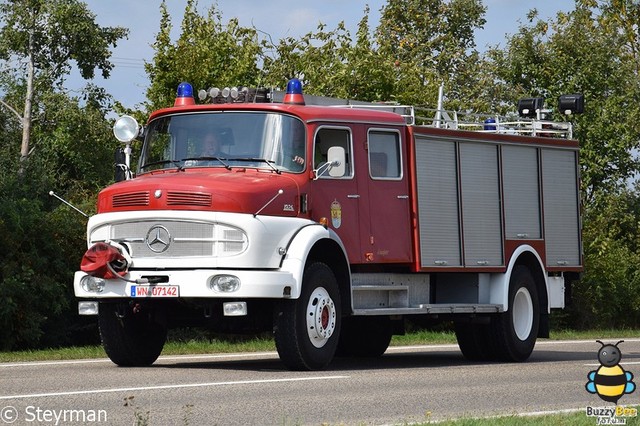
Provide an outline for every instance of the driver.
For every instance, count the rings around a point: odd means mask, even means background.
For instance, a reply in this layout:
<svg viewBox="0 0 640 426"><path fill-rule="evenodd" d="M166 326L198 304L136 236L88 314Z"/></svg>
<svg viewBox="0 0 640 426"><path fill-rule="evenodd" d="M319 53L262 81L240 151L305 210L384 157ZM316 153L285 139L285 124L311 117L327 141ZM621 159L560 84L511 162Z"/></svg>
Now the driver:
<svg viewBox="0 0 640 426"><path fill-rule="evenodd" d="M208 133L204 138L202 144L202 149L201 156L206 157L216 157L220 156L221 152L220 148L221 146L219 139L214 133Z"/></svg>

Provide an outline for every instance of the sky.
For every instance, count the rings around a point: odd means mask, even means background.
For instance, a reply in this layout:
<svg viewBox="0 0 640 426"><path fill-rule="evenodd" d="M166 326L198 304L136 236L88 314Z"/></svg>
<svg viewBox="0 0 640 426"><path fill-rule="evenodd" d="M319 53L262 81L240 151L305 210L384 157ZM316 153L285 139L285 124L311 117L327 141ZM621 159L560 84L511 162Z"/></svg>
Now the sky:
<svg viewBox="0 0 640 426"><path fill-rule="evenodd" d="M254 26L262 32L268 33L275 41L288 36L296 37L315 31L320 22L326 24L328 29L335 29L339 21L344 21L351 34L355 35L358 23L364 15L366 4L370 9L370 29L377 28L381 7L388 2L384 0L271 0L267 1L247 0L198 0L198 10L203 14L215 3L222 16L222 22L226 24L232 17L237 17L241 26L247 27ZM130 29L129 39L120 41L113 51L112 60L115 66L109 79L95 78L93 83L104 88L126 107L134 108L145 100L145 93L149 83L143 68L144 61L150 61L153 56L152 44L159 30L160 14L160 0L143 0L132 2L128 0L85 0L100 26L121 26ZM519 0L485 0L483 4L487 7L485 27L476 33L476 45L480 51L489 45L505 45L505 35L516 33L520 23L526 23L526 14L533 6L537 9L541 18L554 17L558 11L571 11L574 6L574 0L539 0L535 2ZM172 35L174 39L178 37L186 0L167 0L173 28ZM72 90L80 90L85 84L75 73L67 80L67 87Z"/></svg>

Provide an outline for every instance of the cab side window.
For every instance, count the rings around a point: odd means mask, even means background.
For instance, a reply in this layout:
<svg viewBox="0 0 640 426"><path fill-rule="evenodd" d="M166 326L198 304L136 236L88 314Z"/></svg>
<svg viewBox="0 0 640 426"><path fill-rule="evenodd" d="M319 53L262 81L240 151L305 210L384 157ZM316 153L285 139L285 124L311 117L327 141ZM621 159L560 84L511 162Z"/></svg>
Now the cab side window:
<svg viewBox="0 0 640 426"><path fill-rule="evenodd" d="M345 151L346 155L345 174L340 178L348 178L353 176L351 138L351 133L349 129L341 128L329 128L325 127L318 130L315 137L314 144L314 168L317 169L327 162L327 154L330 147L342 147ZM326 172L319 177L324 178L331 178Z"/></svg>
<svg viewBox="0 0 640 426"><path fill-rule="evenodd" d="M369 175L372 179L385 179L396 180L402 178L400 142L400 136L398 132L392 131L370 130L368 134Z"/></svg>

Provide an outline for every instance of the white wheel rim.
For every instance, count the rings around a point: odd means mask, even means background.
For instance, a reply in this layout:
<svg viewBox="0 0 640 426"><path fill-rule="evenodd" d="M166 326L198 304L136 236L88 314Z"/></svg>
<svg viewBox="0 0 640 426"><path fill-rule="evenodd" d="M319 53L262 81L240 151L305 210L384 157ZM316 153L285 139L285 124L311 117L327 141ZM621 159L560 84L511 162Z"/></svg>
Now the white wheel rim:
<svg viewBox="0 0 640 426"><path fill-rule="evenodd" d="M527 288L522 287L518 289L515 295L512 310L513 325L516 335L521 341L525 341L530 335L533 325L533 304L531 296Z"/></svg>
<svg viewBox="0 0 640 426"><path fill-rule="evenodd" d="M326 289L322 287L318 287L312 293L309 299L306 312L306 320L308 335L311 342L316 348L320 348L324 346L335 330L336 322L336 309L334 303Z"/></svg>

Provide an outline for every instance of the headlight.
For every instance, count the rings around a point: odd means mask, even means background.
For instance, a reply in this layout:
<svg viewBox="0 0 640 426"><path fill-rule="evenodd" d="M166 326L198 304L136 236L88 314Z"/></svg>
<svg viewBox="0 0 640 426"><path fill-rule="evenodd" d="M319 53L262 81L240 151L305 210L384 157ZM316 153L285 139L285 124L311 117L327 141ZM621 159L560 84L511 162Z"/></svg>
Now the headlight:
<svg viewBox="0 0 640 426"><path fill-rule="evenodd" d="M222 292L226 293L233 292L239 289L241 283L239 278L235 276L231 275L217 275L210 278L209 283L209 288L217 292Z"/></svg>
<svg viewBox="0 0 640 426"><path fill-rule="evenodd" d="M104 279L95 277L87 275L81 279L80 284L84 291L88 292L97 293L101 293L104 289L106 283Z"/></svg>

